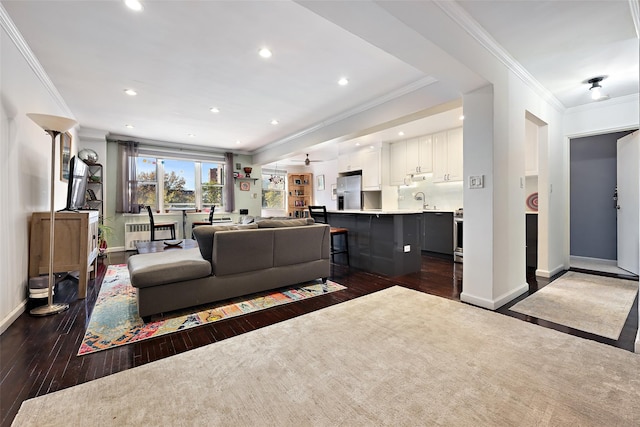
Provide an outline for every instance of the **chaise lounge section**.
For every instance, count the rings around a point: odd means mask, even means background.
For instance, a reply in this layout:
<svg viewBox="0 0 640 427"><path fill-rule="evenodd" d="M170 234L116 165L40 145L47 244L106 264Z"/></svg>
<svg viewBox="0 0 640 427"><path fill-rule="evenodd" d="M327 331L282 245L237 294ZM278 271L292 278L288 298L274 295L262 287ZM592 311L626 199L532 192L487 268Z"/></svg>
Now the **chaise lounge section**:
<svg viewBox="0 0 640 427"><path fill-rule="evenodd" d="M330 235L329 226L315 223L310 219L264 220L248 225L218 226L201 226L193 229L199 248L183 250L168 250L164 252L134 255L129 258L128 265L132 285L137 288L137 303L139 315L148 323L151 315L232 298L309 281L321 278L325 283L330 271Z"/></svg>

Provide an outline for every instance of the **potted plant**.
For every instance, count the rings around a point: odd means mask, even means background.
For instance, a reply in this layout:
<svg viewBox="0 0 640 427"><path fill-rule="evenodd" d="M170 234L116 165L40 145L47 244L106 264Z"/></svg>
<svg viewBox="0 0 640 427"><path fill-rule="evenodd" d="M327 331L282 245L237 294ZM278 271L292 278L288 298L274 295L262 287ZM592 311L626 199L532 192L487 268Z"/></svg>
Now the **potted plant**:
<svg viewBox="0 0 640 427"><path fill-rule="evenodd" d="M109 220L107 218L101 222L99 222L98 227L98 244L99 256L103 256L106 254L108 245L108 240L113 234L113 228L104 222Z"/></svg>

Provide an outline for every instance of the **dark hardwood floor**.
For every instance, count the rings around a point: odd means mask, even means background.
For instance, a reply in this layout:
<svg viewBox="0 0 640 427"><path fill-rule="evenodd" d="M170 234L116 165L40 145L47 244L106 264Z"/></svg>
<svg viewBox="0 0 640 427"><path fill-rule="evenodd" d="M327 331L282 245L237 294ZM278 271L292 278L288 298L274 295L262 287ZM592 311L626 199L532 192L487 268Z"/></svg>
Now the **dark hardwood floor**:
<svg viewBox="0 0 640 427"><path fill-rule="evenodd" d="M72 279L62 280L57 286L55 301L70 301L70 309L58 315L40 318L34 317L25 312L0 336L0 402L1 426L9 426L24 400L73 386L231 337L396 285L459 301L462 288L462 264L456 264L449 258L423 254L421 271L410 275L388 278L332 264L331 280L347 286L345 290L241 316L128 345L83 356L76 356L93 308L106 269L106 265L100 265L96 279L90 283L86 300L76 300L77 283ZM526 294L496 311L501 313L573 335L594 340L632 351L638 324L638 297L619 340L614 341L513 312L507 309ZM536 277L531 271L527 278L532 293L550 282ZM108 258L111 264L125 263L129 253L114 253Z"/></svg>

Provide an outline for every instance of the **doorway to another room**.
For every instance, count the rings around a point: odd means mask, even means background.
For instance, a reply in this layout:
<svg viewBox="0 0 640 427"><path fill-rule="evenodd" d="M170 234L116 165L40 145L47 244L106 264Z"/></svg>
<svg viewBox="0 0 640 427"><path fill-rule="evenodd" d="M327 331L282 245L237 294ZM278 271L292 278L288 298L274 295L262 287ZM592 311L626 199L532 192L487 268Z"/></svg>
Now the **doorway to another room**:
<svg viewBox="0 0 640 427"><path fill-rule="evenodd" d="M627 141L634 130L570 139L570 267L573 269L625 276L637 277L638 249L638 216L637 212L638 184L638 160L620 164L627 154L618 155L619 140ZM628 199L621 201L618 197L620 190L635 193L635 202ZM621 214L622 210L628 215L635 219L630 220ZM635 258L635 265L627 261L629 257ZM634 183L636 188L629 190L628 186ZM637 130L634 143L637 151Z"/></svg>

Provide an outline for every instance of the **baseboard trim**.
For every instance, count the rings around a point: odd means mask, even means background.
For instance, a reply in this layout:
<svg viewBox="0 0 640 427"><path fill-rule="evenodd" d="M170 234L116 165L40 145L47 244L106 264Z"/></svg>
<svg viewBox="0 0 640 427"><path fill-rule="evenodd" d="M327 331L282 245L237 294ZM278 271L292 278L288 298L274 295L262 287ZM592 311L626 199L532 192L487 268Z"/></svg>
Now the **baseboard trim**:
<svg viewBox="0 0 640 427"><path fill-rule="evenodd" d="M550 271L538 269L536 271L536 276L546 278L550 278L555 275L563 271L569 269L563 265L559 265L552 270Z"/></svg>
<svg viewBox="0 0 640 427"><path fill-rule="evenodd" d="M490 300L465 293L464 290L460 295L461 301L484 308L495 311L502 306L528 291L529 287L526 282L519 287L504 294L498 298L493 300Z"/></svg>
<svg viewBox="0 0 640 427"><path fill-rule="evenodd" d="M0 324L0 335L6 331L9 327L26 309L27 304L28 300L26 299L20 304L11 312L4 318Z"/></svg>

